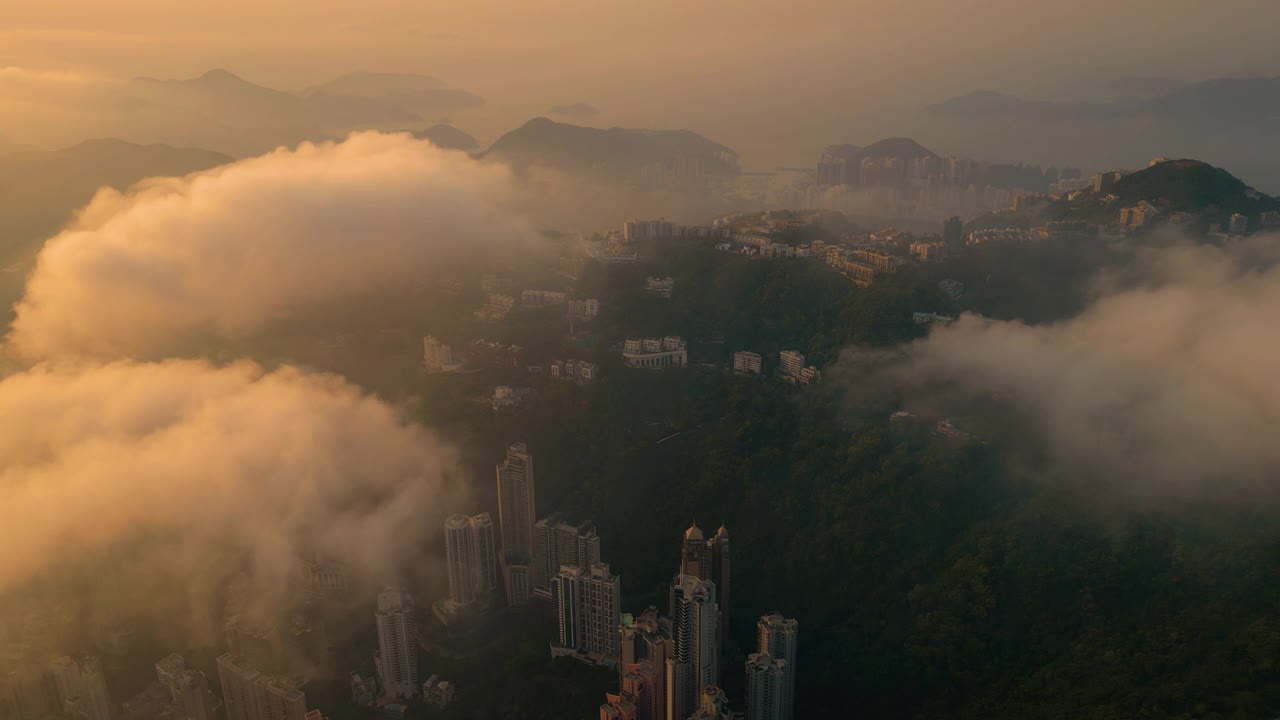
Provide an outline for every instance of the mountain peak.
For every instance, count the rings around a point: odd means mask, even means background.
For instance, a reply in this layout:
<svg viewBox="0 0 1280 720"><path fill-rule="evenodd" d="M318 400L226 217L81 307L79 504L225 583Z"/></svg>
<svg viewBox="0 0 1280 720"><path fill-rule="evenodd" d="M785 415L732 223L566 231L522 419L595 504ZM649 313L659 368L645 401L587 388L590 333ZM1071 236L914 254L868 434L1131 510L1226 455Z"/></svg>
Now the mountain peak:
<svg viewBox="0 0 1280 720"><path fill-rule="evenodd" d="M249 84L249 82L225 69L216 68L208 71L199 76L194 81L203 84L218 85L241 84Z"/></svg>
<svg viewBox="0 0 1280 720"><path fill-rule="evenodd" d="M907 159L911 159L931 157L938 157L934 152L924 147L913 139L904 137L894 137L880 140L862 149L863 157L897 157Z"/></svg>
<svg viewBox="0 0 1280 720"><path fill-rule="evenodd" d="M557 122L546 117L539 116L531 119L518 128L503 135L486 151L484 155L503 159L516 167L541 164L589 170L616 176L638 176L644 167L669 166L691 159L702 160L705 173L737 173L737 154L731 149L688 130L658 130L614 127L606 129Z"/></svg>
<svg viewBox="0 0 1280 720"><path fill-rule="evenodd" d="M1125 176L1116 185L1113 191L1121 200L1130 202L1164 200L1174 205L1177 209L1198 210L1213 205L1223 205L1244 197L1247 187L1243 182L1225 170L1198 160L1184 158L1161 162Z"/></svg>

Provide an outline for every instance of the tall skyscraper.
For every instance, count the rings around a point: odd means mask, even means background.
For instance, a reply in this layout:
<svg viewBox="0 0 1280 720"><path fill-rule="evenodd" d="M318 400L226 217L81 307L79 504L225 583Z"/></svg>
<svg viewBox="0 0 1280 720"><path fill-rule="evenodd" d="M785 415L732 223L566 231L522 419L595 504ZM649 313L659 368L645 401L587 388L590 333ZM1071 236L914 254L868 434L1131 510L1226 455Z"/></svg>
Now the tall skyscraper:
<svg viewBox="0 0 1280 720"><path fill-rule="evenodd" d="M716 583L719 614L718 621L718 645L722 654L726 651L728 642L730 571L730 556L729 535L726 527L722 524L712 539L708 541L711 559L711 580Z"/></svg>
<svg viewBox="0 0 1280 720"><path fill-rule="evenodd" d="M96 656L87 656L74 658L64 656L53 660L52 670L59 700L62 706L64 715L75 720L111 720L111 705L100 659Z"/></svg>
<svg viewBox="0 0 1280 720"><path fill-rule="evenodd" d="M387 695L403 698L412 698L418 690L417 641L414 604L409 595L401 591L389 589L378 595L378 609L375 615L379 644L378 669L383 688Z"/></svg>
<svg viewBox="0 0 1280 720"><path fill-rule="evenodd" d="M715 583L717 591L716 599L719 609L717 645L723 653L728 638L729 584L730 578L729 535L726 527L722 525L712 539L707 539L695 522L686 530L682 543L682 553L680 575L687 575Z"/></svg>
<svg viewBox="0 0 1280 720"><path fill-rule="evenodd" d="M473 559L473 576L478 594L492 593L497 589L498 567L498 559L493 523L490 514L486 512L473 516L469 519L472 535Z"/></svg>
<svg viewBox="0 0 1280 720"><path fill-rule="evenodd" d="M472 527L470 518L462 514L454 514L447 518L445 524L445 546L448 582L451 601L461 605L469 604L475 599L476 583L473 575L475 564Z"/></svg>
<svg viewBox="0 0 1280 720"><path fill-rule="evenodd" d="M533 593L542 597L551 598L551 581L559 572L561 567L567 565L586 571L595 563L600 562L600 542L594 526L590 521L574 524L562 521L559 513L554 513L535 523L534 534Z"/></svg>
<svg viewBox="0 0 1280 720"><path fill-rule="evenodd" d="M518 605L527 602L530 590L530 569L533 559L533 530L535 516L533 459L524 443L516 443L509 446L504 462L496 467L496 474L499 505L499 526L501 538L503 575L509 604Z"/></svg>
<svg viewBox="0 0 1280 720"><path fill-rule="evenodd" d="M781 720L789 720L793 717L795 697L795 683L797 667L798 635L798 622L794 619L786 619L777 614L763 616L758 623L758 654L777 660L782 661L781 670L782 679L781 696L781 715L777 716ZM750 663L747 670L750 676Z"/></svg>
<svg viewBox="0 0 1280 720"><path fill-rule="evenodd" d="M217 658L217 663L227 720L259 720L258 701L255 683L261 673L242 657L227 653Z"/></svg>
<svg viewBox="0 0 1280 720"><path fill-rule="evenodd" d="M203 671L189 669L178 678L175 685L183 714L187 720L214 720L216 704L209 686L208 679Z"/></svg>
<svg viewBox="0 0 1280 720"><path fill-rule="evenodd" d="M709 685L715 685L718 674L718 609L715 600L716 590L713 582L688 575L679 575L673 583L671 597L673 653L667 664L668 718L688 718L696 709L700 691Z"/></svg>
<svg viewBox="0 0 1280 720"><path fill-rule="evenodd" d="M452 515L445 521L445 544L447 572L451 601L461 605L466 605L496 590L498 566L492 520L487 512L471 517L461 514Z"/></svg>
<svg viewBox="0 0 1280 720"><path fill-rule="evenodd" d="M586 571L568 565L562 566L552 585L552 599L557 611L559 632L558 643L561 647L577 649L599 660L617 661L619 656L619 608L620 600L619 577L611 573L608 564L595 563Z"/></svg>
<svg viewBox="0 0 1280 720"><path fill-rule="evenodd" d="M786 662L761 653L753 653L748 658L746 664L746 690L747 720L784 720L790 716L786 714Z"/></svg>

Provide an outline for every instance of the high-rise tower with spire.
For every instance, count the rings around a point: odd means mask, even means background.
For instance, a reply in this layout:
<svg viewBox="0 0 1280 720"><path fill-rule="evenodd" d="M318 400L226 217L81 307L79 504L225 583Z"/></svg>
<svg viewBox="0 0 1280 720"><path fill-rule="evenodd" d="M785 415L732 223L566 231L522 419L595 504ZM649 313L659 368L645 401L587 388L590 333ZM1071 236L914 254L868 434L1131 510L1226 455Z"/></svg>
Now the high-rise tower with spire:
<svg viewBox="0 0 1280 720"><path fill-rule="evenodd" d="M728 637L730 571L730 555L729 532L723 524L712 539L707 539L695 520L685 532L682 541L681 565L677 576L691 576L714 584L716 591L716 603L718 607L718 623L717 644L721 652L725 650ZM671 598L674 605L674 590Z"/></svg>

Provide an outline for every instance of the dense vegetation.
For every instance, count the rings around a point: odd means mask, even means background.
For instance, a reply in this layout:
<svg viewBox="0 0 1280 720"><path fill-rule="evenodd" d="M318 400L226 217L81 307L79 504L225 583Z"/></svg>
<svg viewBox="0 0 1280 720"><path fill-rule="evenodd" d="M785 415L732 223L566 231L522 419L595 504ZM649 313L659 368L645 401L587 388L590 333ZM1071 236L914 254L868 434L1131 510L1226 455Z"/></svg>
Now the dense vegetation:
<svg viewBox="0 0 1280 720"><path fill-rule="evenodd" d="M478 476L491 477L491 463L508 440L525 439L537 456L539 509L595 519L604 538L604 556L623 577L624 609L665 604L665 586L676 566L679 533L694 517L706 529L726 523L734 543L733 632L736 650L725 681L732 695L740 686L741 654L751 651L755 617L774 610L798 617L802 628L798 717L971 718L1252 718L1280 710L1280 623L1273 617L1280 601L1280 534L1264 508L1162 511L1135 509L1037 478L1036 456L1011 442L969 443L934 436L926 423L887 421L887 407L854 408L839 390L858 387L858 377L797 389L768 378L739 378L716 365L653 373L621 369L608 347L612 339L644 333L722 340L725 350L798 347L828 369L846 344L892 345L922 333L909 319L911 310L956 310L936 289L937 279L955 276L969 288L960 304L994 316L1048 322L1078 311L1087 296L1087 278L1099 264L1118 261L1105 246L985 248L947 264L917 267L862 291L811 261L750 261L690 245L658 248L641 267L600 270L582 283L605 301L596 353L606 366L603 380L583 387L542 380L528 405L500 413L456 400L493 379L431 378L424 388L429 416L472 427ZM646 297L637 291L644 274L675 276L677 294L670 302Z"/></svg>

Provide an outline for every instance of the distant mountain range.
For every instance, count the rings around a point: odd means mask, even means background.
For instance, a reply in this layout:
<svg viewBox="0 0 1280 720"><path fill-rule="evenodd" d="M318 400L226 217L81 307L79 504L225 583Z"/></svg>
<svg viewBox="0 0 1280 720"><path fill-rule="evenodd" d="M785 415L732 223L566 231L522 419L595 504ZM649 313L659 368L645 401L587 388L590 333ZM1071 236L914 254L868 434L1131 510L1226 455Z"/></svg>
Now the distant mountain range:
<svg viewBox="0 0 1280 720"><path fill-rule="evenodd" d="M1280 164L1273 159L1280 153L1280 77L1217 79L1183 86L1167 83L1169 89L1154 94L1134 91L1129 97L1093 102L1034 101L996 92L977 92L950 99L924 109L921 117L909 124L913 131L956 152L979 157L1010 158L1047 164L1071 164L1098 167L1109 165L1141 165L1153 156L1198 157L1216 165L1228 167L1256 185L1280 192Z"/></svg>
<svg viewBox="0 0 1280 720"><path fill-rule="evenodd" d="M520 171L533 166L546 166L566 170L591 172L599 176L631 180L647 170L662 168L677 174L694 163L700 164L701 172L709 175L738 173L738 155L732 149L688 130L659 130L616 128L602 129L566 124L539 117L502 136L484 153L485 157L501 160Z"/></svg>
<svg viewBox="0 0 1280 720"><path fill-rule="evenodd" d="M203 126L228 127L273 129L277 131L299 131L308 135L320 132L334 132L356 127L375 127L421 122L421 116L405 107L380 99L319 93L302 97L256 84L223 70L212 70L197 78L185 80L160 80L149 78L138 78L126 84L125 91L137 100L155 105L157 112L180 127L186 126L199 137ZM195 142L199 145L214 147L220 142Z"/></svg>
<svg viewBox="0 0 1280 720"><path fill-rule="evenodd" d="M465 91L447 88L438 78L408 74L366 73L348 74L296 94L258 84L220 68L189 79L161 79L142 77L126 81L101 81L77 90L77 94L31 110L26 116L9 121L0 115L0 131L8 141L44 148L74 142L84 137L115 137L138 143L161 143L181 147L200 147L238 157L256 155L283 145L339 138L354 130L418 130L430 124L426 119L464 112L485 102L481 97Z"/></svg>
<svg viewBox="0 0 1280 720"><path fill-rule="evenodd" d="M1142 115L1166 118L1200 118L1211 117L1230 124L1259 122L1268 123L1280 120L1280 77L1245 79L1217 79L1179 88L1168 93L1155 96L1097 102L1030 101L1011 95L987 91L976 92L953 98L925 109L927 113L941 117L1000 118L1021 115L1039 119L1070 120L1129 117Z"/></svg>

